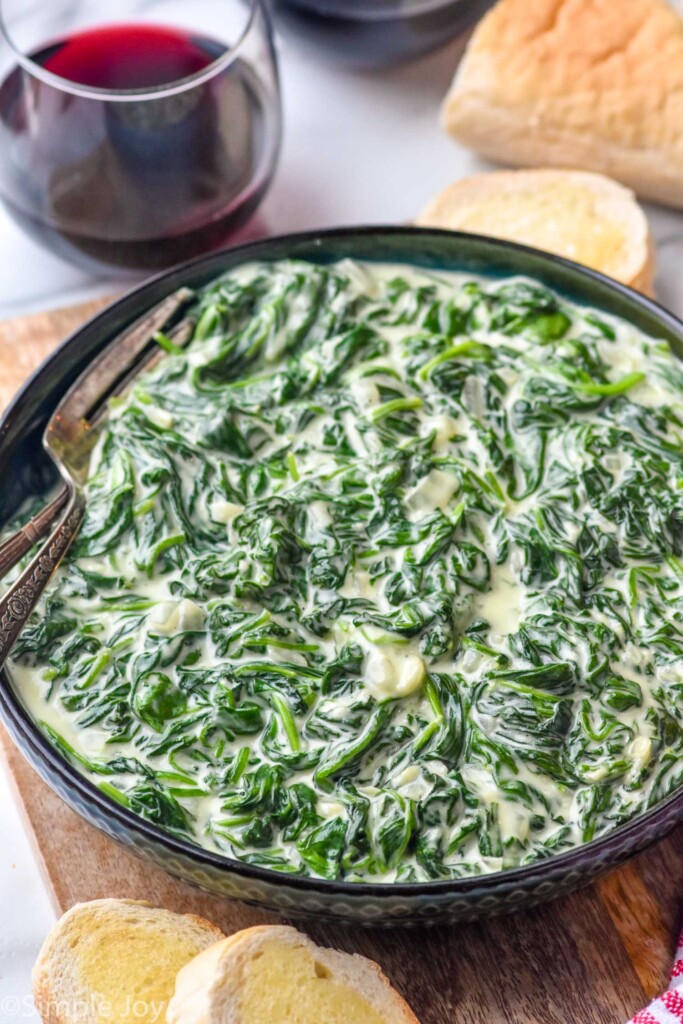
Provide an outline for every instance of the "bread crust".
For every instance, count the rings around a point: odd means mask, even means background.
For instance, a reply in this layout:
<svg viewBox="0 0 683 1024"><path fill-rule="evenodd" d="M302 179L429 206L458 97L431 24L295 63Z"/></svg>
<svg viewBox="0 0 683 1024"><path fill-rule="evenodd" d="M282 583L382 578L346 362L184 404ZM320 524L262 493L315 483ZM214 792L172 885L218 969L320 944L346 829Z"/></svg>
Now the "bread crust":
<svg viewBox="0 0 683 1024"><path fill-rule="evenodd" d="M628 0L628 4L604 0L500 0L475 31L442 109L443 125L450 134L485 157L498 162L524 166L574 167L606 173L627 185L643 197L683 208L683 19L663 0Z"/></svg>
<svg viewBox="0 0 683 1024"><path fill-rule="evenodd" d="M612 179L594 172L552 169L485 172L458 180L439 193L424 209L416 220L416 225L487 234L542 248L588 265L647 295L654 295L654 246L647 218L630 190ZM601 243L598 249L587 248L596 237ZM552 231L541 230L539 239L539 225L552 224ZM588 241L581 252L584 230Z"/></svg>
<svg viewBox="0 0 683 1024"><path fill-rule="evenodd" d="M241 1024L235 1008L235 996L239 992L240 976L245 965L263 944L275 941L305 948L337 978L362 995L375 1010L393 1024L420 1024L403 998L395 991L379 966L368 958L317 946L310 938L290 926L257 926L237 933L201 953L178 973L175 994L168 1007L167 1024Z"/></svg>

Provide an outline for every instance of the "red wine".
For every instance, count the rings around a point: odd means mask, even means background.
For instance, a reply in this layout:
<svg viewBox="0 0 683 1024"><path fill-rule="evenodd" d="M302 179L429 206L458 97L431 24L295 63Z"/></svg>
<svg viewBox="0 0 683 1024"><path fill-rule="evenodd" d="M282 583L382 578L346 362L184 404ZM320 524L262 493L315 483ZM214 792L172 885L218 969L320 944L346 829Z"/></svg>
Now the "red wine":
<svg viewBox="0 0 683 1024"><path fill-rule="evenodd" d="M34 63L85 91L63 91L17 66L0 86L0 194L11 214L40 241L75 262L140 269L165 267L221 244L252 213L269 185L279 138L279 121L275 139L269 137L266 98L253 69L239 58L198 83L181 83L207 68L227 52L217 40L168 27L142 24L122 24L87 30L52 42L30 55ZM87 93L92 88L111 90L153 90L140 96ZM157 93L153 89L171 85L175 88Z"/></svg>
<svg viewBox="0 0 683 1024"><path fill-rule="evenodd" d="M225 48L210 40L195 40L189 35L174 28L152 25L121 24L86 30L44 49L32 58L47 70L74 83L108 89L145 89L177 82L202 70L225 52Z"/></svg>

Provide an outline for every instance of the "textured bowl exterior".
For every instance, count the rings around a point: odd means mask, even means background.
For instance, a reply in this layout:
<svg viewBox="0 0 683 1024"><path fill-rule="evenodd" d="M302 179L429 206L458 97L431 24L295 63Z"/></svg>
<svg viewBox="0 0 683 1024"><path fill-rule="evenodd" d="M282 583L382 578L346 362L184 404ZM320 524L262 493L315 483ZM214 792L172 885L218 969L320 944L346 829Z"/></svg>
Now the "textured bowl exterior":
<svg viewBox="0 0 683 1024"><path fill-rule="evenodd" d="M683 789L611 833L585 845L524 867L473 878L413 884L355 884L292 876L233 860L171 836L106 797L55 750L27 715L5 672L0 674L0 715L12 737L38 774L68 805L103 832L165 870L210 892L269 908L292 917L304 915L359 923L374 927L468 921L532 906L576 889L629 858L672 830L683 818ZM566 261L519 246L465 234L414 229L359 228L272 239L195 260L149 281L113 304L70 337L26 384L0 422L0 524L7 519L26 496L44 491L52 475L38 444L45 422L67 386L105 344L137 316L182 283L197 287L244 261L301 258L324 264L344 258L397 262L430 269L461 271L496 277L523 274L541 281L573 299L624 317L652 336L665 338L683 355L683 325L666 311L628 289Z"/></svg>

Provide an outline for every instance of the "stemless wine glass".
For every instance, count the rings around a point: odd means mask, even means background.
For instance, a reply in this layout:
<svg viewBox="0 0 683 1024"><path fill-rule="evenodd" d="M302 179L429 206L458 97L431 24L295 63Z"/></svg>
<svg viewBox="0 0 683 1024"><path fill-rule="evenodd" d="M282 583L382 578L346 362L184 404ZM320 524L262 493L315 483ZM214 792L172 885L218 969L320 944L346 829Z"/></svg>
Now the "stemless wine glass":
<svg viewBox="0 0 683 1024"><path fill-rule="evenodd" d="M263 0L49 0L0 0L0 197L15 220L43 245L83 267L126 272L165 267L225 243L256 209L272 179L280 145L281 115L278 75L269 19Z"/></svg>

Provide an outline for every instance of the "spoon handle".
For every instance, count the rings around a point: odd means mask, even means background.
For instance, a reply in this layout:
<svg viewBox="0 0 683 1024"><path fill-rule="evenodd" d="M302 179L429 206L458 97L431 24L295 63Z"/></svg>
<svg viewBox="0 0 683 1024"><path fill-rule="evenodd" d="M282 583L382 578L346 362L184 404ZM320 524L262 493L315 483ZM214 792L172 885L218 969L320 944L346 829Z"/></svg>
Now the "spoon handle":
<svg viewBox="0 0 683 1024"><path fill-rule="evenodd" d="M10 537L0 544L0 582L45 534L67 501L68 495L67 487L63 487L52 501L33 517L26 524Z"/></svg>
<svg viewBox="0 0 683 1024"><path fill-rule="evenodd" d="M71 491L67 508L64 517L18 579L0 599L0 669L4 663L51 578L74 539L82 522L86 504L84 495L80 489L76 488Z"/></svg>

